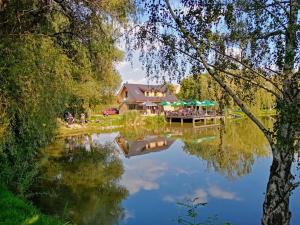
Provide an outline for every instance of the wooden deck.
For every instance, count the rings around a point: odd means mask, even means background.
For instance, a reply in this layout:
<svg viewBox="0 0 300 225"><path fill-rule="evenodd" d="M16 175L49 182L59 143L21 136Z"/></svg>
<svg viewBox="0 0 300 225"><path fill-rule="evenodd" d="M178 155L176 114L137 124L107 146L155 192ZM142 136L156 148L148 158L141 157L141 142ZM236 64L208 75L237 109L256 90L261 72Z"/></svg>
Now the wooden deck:
<svg viewBox="0 0 300 225"><path fill-rule="evenodd" d="M197 115L189 115L185 116L181 115L166 115L165 117L167 121L171 124L172 124L172 121L176 119L176 120L180 120L182 126L183 124L183 123L188 121L192 121L193 125L193 127L203 127L220 125L220 124L216 122L222 119L225 120L225 116L221 115L205 115L201 116ZM201 125L197 125L197 123L202 122L203 120L203 124ZM208 124L208 122L210 122L212 121L213 123Z"/></svg>

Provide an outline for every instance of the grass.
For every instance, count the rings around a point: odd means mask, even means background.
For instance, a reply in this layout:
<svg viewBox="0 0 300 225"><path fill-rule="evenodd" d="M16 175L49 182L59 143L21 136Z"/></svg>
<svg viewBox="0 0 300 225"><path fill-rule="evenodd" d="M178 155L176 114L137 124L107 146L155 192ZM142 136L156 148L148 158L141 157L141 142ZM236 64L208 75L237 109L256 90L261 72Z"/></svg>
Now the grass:
<svg viewBox="0 0 300 225"><path fill-rule="evenodd" d="M262 109L256 112L254 112L255 115L259 117L268 116L273 116L277 115L277 113L275 109L268 110ZM245 113L240 110L236 110L238 109L234 110L231 114L238 116L240 118L245 118L247 117Z"/></svg>
<svg viewBox="0 0 300 225"><path fill-rule="evenodd" d="M103 130L104 129L112 129L116 127L123 126L122 120L122 116L120 115L113 115L106 117L102 115L93 115L89 121L89 122L84 125L86 126L80 126L72 128L68 128L63 122L60 122L60 126L57 137L61 137L85 133L90 133Z"/></svg>
<svg viewBox="0 0 300 225"><path fill-rule="evenodd" d="M42 214L35 208L31 204L27 203L23 200L7 190L6 188L0 187L0 225L57 225L70 224L68 223L64 223L56 219Z"/></svg>
<svg viewBox="0 0 300 225"><path fill-rule="evenodd" d="M154 126L163 126L165 123L165 119L163 115L157 116L158 115L148 116L143 116L138 113L134 112L130 112L120 115L113 115L106 117L102 115L93 115L88 123L83 126L77 125L71 128L67 127L64 122L60 122L60 126L57 137L62 137L76 135L84 133L88 134L91 133L109 129L114 129L120 127L135 126L146 125L151 127Z"/></svg>

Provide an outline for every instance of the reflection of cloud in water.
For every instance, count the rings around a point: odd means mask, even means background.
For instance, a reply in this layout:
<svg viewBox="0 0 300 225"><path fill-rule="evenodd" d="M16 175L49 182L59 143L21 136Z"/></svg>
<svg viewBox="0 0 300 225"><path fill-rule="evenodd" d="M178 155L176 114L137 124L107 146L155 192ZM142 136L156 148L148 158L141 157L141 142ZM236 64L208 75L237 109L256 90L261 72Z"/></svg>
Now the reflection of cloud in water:
<svg viewBox="0 0 300 225"><path fill-rule="evenodd" d="M92 142L94 145L101 146L109 145L113 144L117 146L114 141L115 139L119 134L118 132L113 132L115 133L108 133L96 134L92 134L91 136Z"/></svg>
<svg viewBox="0 0 300 225"><path fill-rule="evenodd" d="M129 190L130 194L134 194L138 192L142 189L147 190L155 190L159 189L159 184L157 180L164 175L167 168L166 164L162 163L159 163L152 160L143 160L131 165L125 165L125 173L122 178L121 183L123 185Z"/></svg>
<svg viewBox="0 0 300 225"><path fill-rule="evenodd" d="M174 196L168 195L164 197L163 196L163 201L171 203L175 203L182 202L186 200L195 200L194 203L206 203L207 201L208 194L204 189L198 188L200 189L195 190L193 194L192 195L188 195Z"/></svg>
<svg viewBox="0 0 300 225"><path fill-rule="evenodd" d="M222 190L220 187L216 186L212 186L208 188L208 191L211 196L215 198L230 200L241 200L235 193Z"/></svg>
<svg viewBox="0 0 300 225"><path fill-rule="evenodd" d="M188 170L183 168L177 167L175 168L174 168L176 176L177 175L191 175L195 173L195 171Z"/></svg>
<svg viewBox="0 0 300 225"><path fill-rule="evenodd" d="M126 209L124 211L124 215L123 222L125 223L129 222L127 221L133 218L135 218L134 212L130 211Z"/></svg>
<svg viewBox="0 0 300 225"><path fill-rule="evenodd" d="M163 201L167 202L172 203L182 202L186 200L194 200L195 205L196 204L201 203L206 203L209 196L210 197L216 198L218 199L233 200L237 201L242 199L236 195L236 193L223 190L220 187L216 186L211 186L205 189L201 188L196 189L193 193L189 195L185 195L177 196L167 195L163 197Z"/></svg>

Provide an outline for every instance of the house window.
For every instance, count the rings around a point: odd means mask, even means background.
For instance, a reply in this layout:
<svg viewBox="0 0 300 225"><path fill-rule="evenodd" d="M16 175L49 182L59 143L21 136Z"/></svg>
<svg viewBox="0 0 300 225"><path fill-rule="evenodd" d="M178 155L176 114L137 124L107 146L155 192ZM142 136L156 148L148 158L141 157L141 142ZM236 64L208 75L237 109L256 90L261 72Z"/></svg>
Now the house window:
<svg viewBox="0 0 300 225"><path fill-rule="evenodd" d="M128 91L125 92L125 96L127 99L128 95Z"/></svg>

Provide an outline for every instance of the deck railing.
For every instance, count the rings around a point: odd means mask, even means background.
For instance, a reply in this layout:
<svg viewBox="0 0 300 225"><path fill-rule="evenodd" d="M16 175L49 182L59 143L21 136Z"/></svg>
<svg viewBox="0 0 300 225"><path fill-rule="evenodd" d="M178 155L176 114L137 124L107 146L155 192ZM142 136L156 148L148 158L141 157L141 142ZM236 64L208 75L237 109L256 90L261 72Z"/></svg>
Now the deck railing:
<svg viewBox="0 0 300 225"><path fill-rule="evenodd" d="M216 111L183 111L168 111L170 112L165 112L165 116L169 118L171 117L176 118L174 117L181 118L185 118L204 117L202 118L208 117L221 116L223 115L219 115Z"/></svg>

